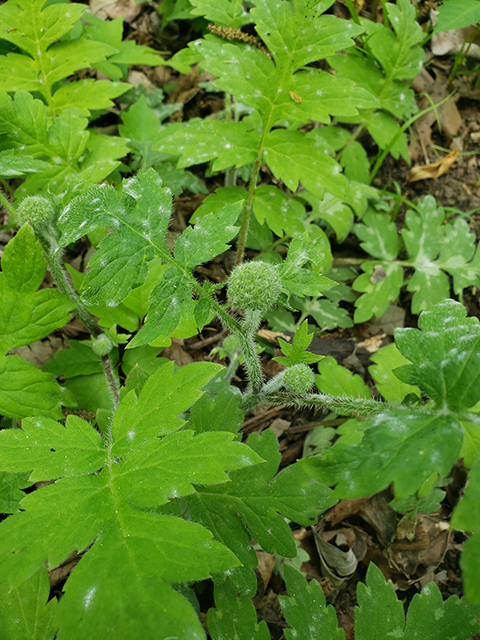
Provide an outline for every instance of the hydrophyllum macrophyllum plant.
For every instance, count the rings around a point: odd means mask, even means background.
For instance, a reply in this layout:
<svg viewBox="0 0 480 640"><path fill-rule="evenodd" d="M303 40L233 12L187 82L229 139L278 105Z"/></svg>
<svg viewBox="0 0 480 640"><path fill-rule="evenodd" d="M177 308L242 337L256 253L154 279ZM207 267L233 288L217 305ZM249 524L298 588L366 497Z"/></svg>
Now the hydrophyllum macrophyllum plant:
<svg viewBox="0 0 480 640"><path fill-rule="evenodd" d="M473 504L477 494L479 418L475 408L480 399L480 326L456 301L443 302L421 316L418 328L397 332L397 347L407 362L395 374L431 400L408 399L395 405L366 398L312 392L312 364L321 358L307 351L311 338L304 323L291 344L282 343L284 371L265 382L254 339L262 317L273 304L288 304L288 294L312 295L333 284L314 270L323 249L300 235L292 240L285 262L277 265L255 262L237 266L228 281L228 305L219 304L214 295L219 286L194 278L195 266L223 252L235 234L239 208L230 206L186 229L171 252L164 242L171 210L170 195L152 169L124 182L120 198L110 185L93 186L58 214L55 201L27 201L17 207L23 226L4 252L0 282L0 337L2 346L0 387L9 401L1 413L24 419L21 427L0 430L0 468L2 511L12 514L0 524L0 577L9 603L17 597L36 602L37 619L45 620L56 609L47 637L69 640L88 638L205 638L189 583L214 576L219 611L225 610L220 593L255 595L257 558L251 540L270 553L294 558L296 549L288 521L307 525L339 498L369 495L394 483L396 498L427 495L438 477L446 475L460 455L471 461L472 479L454 515L454 526L475 531L467 545L464 562L465 590L471 600L480 600L476 575L479 524ZM109 355L116 334L103 334L84 304L105 304L112 310L140 286L152 261L160 259L169 266L151 292L147 318L137 335L126 345L127 352L173 332L184 314L193 314L201 327L214 312L231 332L229 349L235 364L241 355L249 382L243 394L229 385L234 369L203 361L175 370L171 361L147 376L137 365L119 388ZM112 391L111 409L98 412L95 426L75 415L57 423L62 396L53 376L48 377L49 403L42 405L41 372L18 364L24 360L6 353L14 347L40 338L66 322L73 308L94 338L92 348L102 362ZM239 443L243 412L264 403L327 407L338 412L372 418L352 422L330 449L277 472L280 458L276 436L269 430ZM62 272L62 248L84 234L109 227L92 260L79 297ZM44 565L54 569L75 551L81 558L66 582L60 604L43 609L45 586ZM61 291L38 290L45 272L45 257ZM15 413L27 397L32 408L19 416ZM22 490L36 482L48 483L25 495ZM50 223L39 224L42 206ZM0 611L8 619L11 603ZM290 595L298 588L292 577ZM228 313L230 304L242 312ZM430 607L440 615L436 600Z"/></svg>

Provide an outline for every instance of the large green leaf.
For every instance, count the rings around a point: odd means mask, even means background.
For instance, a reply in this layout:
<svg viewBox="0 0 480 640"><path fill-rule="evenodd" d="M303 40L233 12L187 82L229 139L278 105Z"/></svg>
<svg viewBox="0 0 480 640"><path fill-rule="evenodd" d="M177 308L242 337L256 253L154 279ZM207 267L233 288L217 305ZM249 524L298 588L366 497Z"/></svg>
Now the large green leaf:
<svg viewBox="0 0 480 640"><path fill-rule="evenodd" d="M441 476L447 476L459 455L463 441L463 430L457 419L447 415L438 415L398 409L384 412L364 422L364 437L359 443L352 445L343 442L342 437L329 449L325 450L319 458L309 458L301 461L305 469L317 479L330 485L338 483L334 495L343 498L352 498L376 493L386 488L393 481L395 485L395 496L399 498L410 495L417 491L432 474L437 473ZM405 475L405 460L408 460L409 473Z"/></svg>
<svg viewBox="0 0 480 640"><path fill-rule="evenodd" d="M419 397L420 391L416 386L404 384L394 373L395 369L409 362L398 350L395 344L392 343L380 349L370 356L370 359L374 364L369 367L369 371L376 382L376 387L378 391L387 401L401 403L409 393L413 393Z"/></svg>
<svg viewBox="0 0 480 640"><path fill-rule="evenodd" d="M197 492L187 498L193 519L207 527L214 533L215 538L229 547L242 562L244 566L229 573L234 585L243 592L254 596L256 580L252 570L257 564L256 554L250 544L252 538L270 553L276 552L289 557L296 556L296 549L290 529L285 520L284 516L296 522L306 524L315 520L315 508L326 508L331 505L330 490L323 485L309 483L308 477L297 464L289 466L276 475L280 458L276 436L271 430L266 430L261 436L254 434L249 437L247 443L265 462L251 469L231 472L229 484L207 487L197 487Z"/></svg>
<svg viewBox="0 0 480 640"><path fill-rule="evenodd" d="M312 3L307 0L300 0L296 3L284 2L272 2L268 0L259 0L251 12L256 24L256 30L271 52L278 67L286 67L291 64L295 70L310 63L331 55L337 51L351 47L353 43L352 39L362 32L363 28L351 22L345 22L330 15L320 15L334 3L329 0L324 0L319 3Z"/></svg>
<svg viewBox="0 0 480 640"><path fill-rule="evenodd" d="M10 467L13 449L21 466L46 479L70 475L27 496L22 502L22 511L1 523L0 555L4 569L1 577L13 587L19 585L47 560L52 568L63 561L74 550L89 549L67 582L58 612L59 638L103 637L129 640L141 633L144 638L164 639L171 637L199 639L205 637L195 614L186 600L170 587L170 583L204 579L213 571L223 571L239 563L234 555L219 543L212 541L210 532L198 525L175 517L152 513L150 509L173 497L194 493L193 483L218 485L228 480L227 472L260 462L262 458L244 444L232 441L233 433L213 432L195 435L190 431L181 429L183 422L178 416L199 398L201 388L219 369L218 365L199 363L185 367L173 376L173 363L160 368L151 376L138 397L132 390L123 399L103 442L93 427L76 418L63 427L48 420L27 423L26 430L0 433L5 442L13 439L15 447L0 447L0 468ZM31 445L44 452L41 457L29 453ZM23 439L24 457L19 456Z"/></svg>
<svg viewBox="0 0 480 640"><path fill-rule="evenodd" d="M24 182L16 191L16 198L46 190L70 198L72 194L103 179L113 171L119 163L118 159L124 156L128 149L124 141L104 140L101 150L90 144L92 135L85 130L88 124L88 119L81 116L81 111L75 107L67 109L59 116L53 120L50 109L44 103L25 91L17 91L12 99L5 91L0 90L0 133L5 135L2 143L3 149L12 149L19 157L23 154L48 161L49 165L39 172L29 174Z"/></svg>
<svg viewBox="0 0 480 640"><path fill-rule="evenodd" d="M396 369L395 374L404 382L418 386L426 394L434 400L439 409L446 408L453 412L465 410L474 406L480 399L480 324L478 319L474 317L466 318L466 310L462 304L449 299L422 313L418 322L419 329L408 328L395 330L396 344L401 354L411 362Z"/></svg>
<svg viewBox="0 0 480 640"><path fill-rule="evenodd" d="M80 4L55 4L44 7L46 0L8 0L0 9L0 27L4 38L18 47L21 53L10 53L5 56L0 56L0 81L4 91L15 91L20 89L42 94L51 108L73 106L71 101L65 100L66 94L64 89L58 106L52 98L52 89L53 85L79 70L90 66L94 63L105 60L107 56L116 53L116 49L104 43L88 41L84 38L64 39L83 14L85 7ZM92 107L88 100L88 95L77 93L76 107L84 107L87 116ZM116 97L125 91L128 85L124 88L114 85L106 92L112 97ZM98 92L103 93L104 86L99 85Z"/></svg>
<svg viewBox="0 0 480 640"><path fill-rule="evenodd" d="M28 473L12 473L0 472L0 512L6 514L17 513L20 509L19 503L25 494L20 490L27 488L31 483L28 482Z"/></svg>

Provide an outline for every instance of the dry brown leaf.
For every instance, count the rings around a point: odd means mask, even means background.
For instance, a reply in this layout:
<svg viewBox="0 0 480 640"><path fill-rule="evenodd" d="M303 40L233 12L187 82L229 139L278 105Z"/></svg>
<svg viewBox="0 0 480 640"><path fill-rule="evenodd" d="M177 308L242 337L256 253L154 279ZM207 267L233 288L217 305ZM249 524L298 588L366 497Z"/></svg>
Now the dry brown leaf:
<svg viewBox="0 0 480 640"><path fill-rule="evenodd" d="M458 153L458 149L455 149L447 155L441 160L435 163L414 167L411 170L406 178L407 182L413 182L428 179L435 179L447 172L457 159Z"/></svg>

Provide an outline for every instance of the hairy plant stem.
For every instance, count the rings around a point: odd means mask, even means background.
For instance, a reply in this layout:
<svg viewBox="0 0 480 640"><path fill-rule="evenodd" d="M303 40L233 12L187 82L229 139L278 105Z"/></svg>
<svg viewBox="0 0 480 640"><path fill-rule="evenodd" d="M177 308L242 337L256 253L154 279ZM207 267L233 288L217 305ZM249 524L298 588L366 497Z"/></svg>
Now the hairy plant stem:
<svg viewBox="0 0 480 640"><path fill-rule="evenodd" d="M114 412L119 405L120 399L120 392L116 377L115 377L110 358L108 354L101 357L102 363L106 379L107 379L112 395L114 406Z"/></svg>
<svg viewBox="0 0 480 640"><path fill-rule="evenodd" d="M256 180L260 167L261 153L254 162L254 167L250 181L248 193L244 209L243 218L238 241L235 265L241 264L243 258L250 220L253 207L253 199L256 187Z"/></svg>
<svg viewBox="0 0 480 640"><path fill-rule="evenodd" d="M96 337L104 333L92 316L81 302L78 295L70 283L63 266L60 252L56 250L56 242L51 238L47 238L37 234L44 250L44 254L51 273L60 291L75 305L74 312L78 319L80 319L89 333L94 337ZM109 355L105 355L101 357L105 376L111 392L115 411L119 403L119 387L113 371Z"/></svg>
<svg viewBox="0 0 480 640"><path fill-rule="evenodd" d="M395 405L370 399L357 398L346 396L335 396L324 394L307 393L300 396L285 391L265 394L261 393L252 393L245 396L240 408L246 412L250 411L259 406L267 404L272 405L285 405L299 407L323 407L329 410L345 412L354 417L368 417L382 412L388 409L393 409Z"/></svg>
<svg viewBox="0 0 480 640"><path fill-rule="evenodd" d="M249 384L246 394L258 393L263 386L264 376L259 356L256 349L255 335L261 321L262 315L260 311L248 309L244 313L244 317L241 324L243 330L234 332L241 346L244 359L243 365L246 371Z"/></svg>

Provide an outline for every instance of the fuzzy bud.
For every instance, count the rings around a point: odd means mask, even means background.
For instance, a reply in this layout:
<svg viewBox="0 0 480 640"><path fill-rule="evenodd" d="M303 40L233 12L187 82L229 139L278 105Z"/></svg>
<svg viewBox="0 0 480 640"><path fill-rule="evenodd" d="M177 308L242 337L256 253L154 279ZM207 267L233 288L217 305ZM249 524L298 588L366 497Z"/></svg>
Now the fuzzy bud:
<svg viewBox="0 0 480 640"><path fill-rule="evenodd" d="M228 297L230 302L235 306L243 310L250 310L264 312L277 302L282 290L281 280L278 274L277 268L271 264L260 261L256 261L238 265L232 272L228 281Z"/></svg>
<svg viewBox="0 0 480 640"><path fill-rule="evenodd" d="M95 354L101 357L109 354L113 347L113 343L111 339L105 334L101 334L92 341L92 349Z"/></svg>
<svg viewBox="0 0 480 640"><path fill-rule="evenodd" d="M284 373L283 383L286 390L292 393L301 395L310 391L315 381L314 374L310 367L303 363L297 363L287 368Z"/></svg>
<svg viewBox="0 0 480 640"><path fill-rule="evenodd" d="M40 232L44 231L46 227L52 224L56 218L55 210L51 201L42 196L28 196L21 201L17 208L17 215L19 223L22 224L29 221L34 230Z"/></svg>

